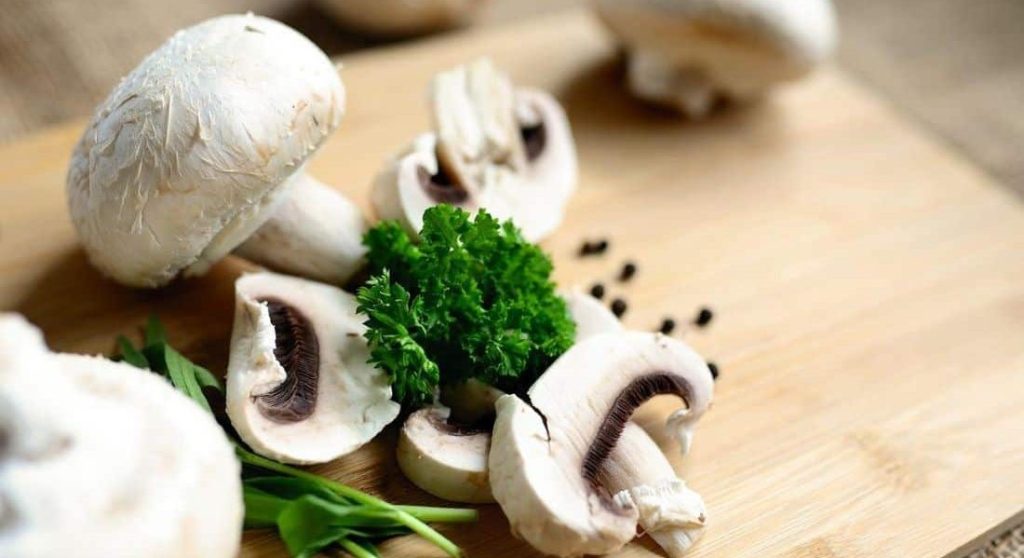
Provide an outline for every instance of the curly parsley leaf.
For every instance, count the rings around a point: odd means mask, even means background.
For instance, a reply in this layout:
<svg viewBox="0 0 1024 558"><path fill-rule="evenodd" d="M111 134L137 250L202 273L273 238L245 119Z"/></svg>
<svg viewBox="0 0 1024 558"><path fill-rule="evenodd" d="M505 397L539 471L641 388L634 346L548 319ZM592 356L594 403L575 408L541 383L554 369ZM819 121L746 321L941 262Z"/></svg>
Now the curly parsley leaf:
<svg viewBox="0 0 1024 558"><path fill-rule="evenodd" d="M431 402L437 387L476 378L506 391L519 392L529 387L557 357L567 350L573 342L575 327L551 280L552 262L537 246L526 241L511 222L500 222L483 210L472 219L467 211L441 204L426 211L418 245L395 223L385 222L371 229L364 238L372 279L357 293L361 312L366 315L372 361L391 376L396 400L416 407Z"/></svg>

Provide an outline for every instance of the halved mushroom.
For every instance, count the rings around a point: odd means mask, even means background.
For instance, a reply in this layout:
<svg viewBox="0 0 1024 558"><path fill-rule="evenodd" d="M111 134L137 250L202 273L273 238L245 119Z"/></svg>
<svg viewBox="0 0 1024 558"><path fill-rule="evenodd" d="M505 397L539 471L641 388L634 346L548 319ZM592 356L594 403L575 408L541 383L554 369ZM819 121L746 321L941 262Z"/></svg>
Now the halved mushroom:
<svg viewBox="0 0 1024 558"><path fill-rule="evenodd" d="M431 407L418 410L408 417L402 428L397 448L397 461L402 472L416 485L432 495L451 501L471 503L488 503L494 501L488 479L487 461L490 438L489 429L465 427L458 423L449 421L450 410L444 407Z"/></svg>
<svg viewBox="0 0 1024 558"><path fill-rule="evenodd" d="M370 364L363 320L357 313L355 297L333 286L267 272L243 275L236 283L236 309L227 377L227 413L241 438L257 453L283 462L302 464L325 462L354 451L372 438L398 415L399 404L391 400L391 387L385 373Z"/></svg>
<svg viewBox="0 0 1024 558"><path fill-rule="evenodd" d="M575 342L578 343L597 334L619 332L625 329L620 320L600 301L589 294L577 289L571 289L559 293L566 302L566 306L576 326Z"/></svg>
<svg viewBox="0 0 1024 558"><path fill-rule="evenodd" d="M508 518L513 531L542 552L560 556L609 553L635 537L639 510L627 501L613 499L600 484L599 475L634 410L645 401L658 394L678 395L687 405L669 415L668 429L679 438L684 451L688 450L692 426L708 408L713 390L711 374L702 358L682 342L657 334L634 332L597 334L574 346L557 360L528 391L528 402L512 394L498 399L489 460L491 490Z"/></svg>
<svg viewBox="0 0 1024 558"><path fill-rule="evenodd" d="M103 358L49 353L38 330L16 315L0 315L0 555L11 558L51 556L99 557L134 556L231 558L239 552L243 512L240 468L231 443L213 417L154 374Z"/></svg>
<svg viewBox="0 0 1024 558"><path fill-rule="evenodd" d="M634 94L643 99L675 108L692 117L704 116L719 97L743 101L759 96L772 85L804 76L831 54L836 42L836 25L833 7L829 0L791 0L783 2L750 0L596 0L595 5L599 16L624 44L628 52L628 85Z"/></svg>
<svg viewBox="0 0 1024 558"><path fill-rule="evenodd" d="M341 194L314 181L301 178L305 162L340 124L346 97L337 70L324 53L300 33L274 20L248 14L216 17L177 33L128 74L97 109L73 152L67 178L67 194L71 218L91 262L104 273L127 286L160 287L179 275L200 275L266 225L244 248L246 256L261 263L324 280L340 281L357 266L364 253L358 242L366 226L361 214ZM281 234L298 237L285 243Z"/></svg>
<svg viewBox="0 0 1024 558"><path fill-rule="evenodd" d="M537 241L551 233L561 222L566 204L575 188L577 173L575 148L567 118L559 103L547 93L538 90L514 87L507 76L497 71L489 60L482 59L437 75L433 81L431 101L434 131L420 136L388 163L375 179L372 200L378 216L383 219L397 219L414 235L421 229L423 212L429 207L442 203L458 206L472 212L482 208L501 219L512 219L529 241Z"/></svg>
<svg viewBox="0 0 1024 558"><path fill-rule="evenodd" d="M653 538L670 558L678 558L686 552L703 532L706 519L704 503L698 494L686 486L685 482L677 476L671 464L651 437L639 425L628 421L609 458L600 469L598 477L600 484L612 494L617 507L637 509L641 530Z"/></svg>
<svg viewBox="0 0 1024 558"><path fill-rule="evenodd" d="M485 2L484 0L417 0L413 2L406 0L318 0L320 4L341 23L358 31L373 35L388 36L404 36L432 32L465 24L469 19Z"/></svg>

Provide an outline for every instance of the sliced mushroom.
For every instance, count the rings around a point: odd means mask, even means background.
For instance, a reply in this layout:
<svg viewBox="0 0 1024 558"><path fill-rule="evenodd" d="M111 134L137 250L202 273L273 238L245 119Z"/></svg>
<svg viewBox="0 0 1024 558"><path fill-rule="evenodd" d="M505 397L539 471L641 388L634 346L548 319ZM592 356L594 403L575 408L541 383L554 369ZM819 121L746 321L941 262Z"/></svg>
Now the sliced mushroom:
<svg viewBox="0 0 1024 558"><path fill-rule="evenodd" d="M635 508L639 516L639 525L644 533L651 536L666 552L670 558L677 558L683 555L703 532L706 519L705 506L700 496L688 487L682 479L678 478L671 464L658 446L642 428L633 422L627 422L622 433L609 458L600 470L598 477L601 485L611 493L617 506L625 508Z"/></svg>
<svg viewBox="0 0 1024 558"><path fill-rule="evenodd" d="M633 93L643 99L675 108L692 117L704 116L719 97L742 101L757 97L772 85L804 76L831 54L837 41L834 8L829 0L793 0L782 2L754 0L598 0L594 3L600 17L624 44L628 52L628 84Z"/></svg>
<svg viewBox="0 0 1024 558"><path fill-rule="evenodd" d="M355 297L333 286L267 272L244 275L236 283L236 309L227 377L227 413L242 439L257 453L283 462L301 464L325 462L354 451L371 439L398 415L399 404L391 400L391 388L385 373L368 363L369 351Z"/></svg>
<svg viewBox="0 0 1024 558"><path fill-rule="evenodd" d="M658 334L623 332L594 335L574 346L551 366L528 392L529 403L512 394L498 399L489 462L492 492L508 518L513 531L542 552L560 556L607 553L617 549L633 538L638 522L638 510L627 501L613 499L600 484L599 475L635 408L656 394L679 395L687 405L669 415L668 428L680 439L684 452L689 446L692 426L708 408L713 390L712 376L702 358L683 343Z"/></svg>
<svg viewBox="0 0 1024 558"><path fill-rule="evenodd" d="M578 289L572 289L561 293L562 298L566 301L567 308L576 326L575 342L578 343L597 334L619 332L625 329L620 320L598 299Z"/></svg>
<svg viewBox="0 0 1024 558"><path fill-rule="evenodd" d="M467 23L472 16L485 2L484 0L417 0L413 2L406 0L318 0L320 4L342 24L367 34L391 37L413 35L446 29Z"/></svg>
<svg viewBox="0 0 1024 558"><path fill-rule="evenodd" d="M514 87L508 77L498 72L488 60L482 59L438 75L433 82L431 100L435 132L422 135L390 161L375 179L372 199L378 216L383 219L397 219L414 235L421 229L423 211L442 202L473 212L482 208L501 219L512 219L529 241L537 241L550 234L561 222L565 206L575 188L577 173L575 147L565 113L555 99L542 91Z"/></svg>
<svg viewBox="0 0 1024 558"><path fill-rule="evenodd" d="M335 67L321 50L296 31L276 21L248 14L217 17L178 32L127 75L97 110L73 152L66 183L71 218L91 262L104 273L124 284L140 287L160 287L179 275L199 275L240 245L273 216L268 228L244 248L248 258L329 281L356 267L364 252L358 244L366 223L339 194L314 181L298 179L307 160L341 122L346 95ZM281 233L297 234L286 257L280 253Z"/></svg>
<svg viewBox="0 0 1024 558"><path fill-rule="evenodd" d="M153 373L97 357L48 353L39 332L15 314L0 315L0 555L11 558L54 556L98 557L129 556L230 558L236 556L240 545L243 511L240 469L233 446L213 417Z"/></svg>
<svg viewBox="0 0 1024 558"><path fill-rule="evenodd" d="M402 472L416 485L432 495L451 501L471 503L488 503L494 501L488 480L487 459L490 440L489 429L467 428L449 420L449 409L442 407L432 407L418 410L409 416L402 428L397 449L397 461Z"/></svg>

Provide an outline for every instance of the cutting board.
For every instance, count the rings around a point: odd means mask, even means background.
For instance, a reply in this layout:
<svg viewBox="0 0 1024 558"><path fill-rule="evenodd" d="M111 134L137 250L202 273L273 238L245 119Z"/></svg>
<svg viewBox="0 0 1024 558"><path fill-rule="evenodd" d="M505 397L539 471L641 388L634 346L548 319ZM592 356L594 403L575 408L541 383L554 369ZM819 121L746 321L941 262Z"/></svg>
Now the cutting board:
<svg viewBox="0 0 1024 558"><path fill-rule="evenodd" d="M615 48L590 16L579 11L497 30L476 31L345 58L342 73L349 92L349 110L341 128L316 156L310 171L365 204L369 181L386 157L427 126L424 89L434 72L486 54L522 83L545 88L561 98L573 122L582 174L564 225L543 247L553 256L562 285L605 283L610 295L628 300L627 325L652 330L668 315L685 323L705 304L716 312L710 327L676 332L721 368L714 407L699 426L692 452L684 459L666 445L686 481L705 497L710 526L692 556L891 557L939 556L969 548L1024 510L1024 206L936 140L901 119L888 106L832 67L749 108L731 107L698 124L642 106L623 93ZM133 332L149 313L158 313L185 354L215 370L224 369L232 318L232 281L247 265L230 259L199 279L179 282L161 291L135 291L114 285L89 267L70 226L64 206L65 163L83 124L78 122L0 149L0 308L21 311L43 328L52 347L65 351L110 353L115 334ZM394 428L370 445L317 471L399 502L440 504L405 481L393 462ZM480 524L443 529L472 556L520 558L534 553L512 537L497 506L482 506ZM243 557L283 555L273 533L247 533ZM386 556L434 556L439 552L409 536L382 545ZM575 256L582 239L608 238L612 247L604 257L581 259ZM656 547L642 538L619 554L631 557L658 555ZM614 278L626 259L639 264L636 279L623 285ZM657 402L642 415L648 423L661 412Z"/></svg>

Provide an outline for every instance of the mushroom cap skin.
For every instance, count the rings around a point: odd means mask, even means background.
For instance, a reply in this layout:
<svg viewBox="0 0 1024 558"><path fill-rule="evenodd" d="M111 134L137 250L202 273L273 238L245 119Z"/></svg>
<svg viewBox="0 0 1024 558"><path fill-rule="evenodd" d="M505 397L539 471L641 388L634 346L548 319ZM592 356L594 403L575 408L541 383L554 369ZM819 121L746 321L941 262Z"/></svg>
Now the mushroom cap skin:
<svg viewBox="0 0 1024 558"><path fill-rule="evenodd" d="M535 242L551 234L561 223L566 205L575 189L578 172L574 141L565 111L551 95L535 89L514 87L508 77L497 71L489 61L481 59L435 76L431 102L435 131L421 135L386 163L375 179L371 198L378 218L398 220L410 234L417 234L422 227L423 212L435 204L448 203L472 212L483 208L498 219L512 219L527 240Z"/></svg>
<svg viewBox="0 0 1024 558"><path fill-rule="evenodd" d="M288 179L287 195L266 222L234 251L237 255L259 264L330 284L343 284L363 266L366 250L360 241L368 226L360 209L339 192L316 180L303 171Z"/></svg>
<svg viewBox="0 0 1024 558"><path fill-rule="evenodd" d="M155 374L99 357L48 353L37 330L20 319L8 315L0 317L0 401L0 428L7 440L0 458L0 500L6 505L0 523L0 555L10 558L56 556L97 557L124 556L232 558L237 555L241 538L243 507L239 465L230 442L214 418Z"/></svg>
<svg viewBox="0 0 1024 558"><path fill-rule="evenodd" d="M687 405L669 415L668 426L688 447L691 426L709 408L714 382L704 360L685 344L660 334L640 332L600 333L578 343L560 357L528 391L529 404L513 394L498 399L489 461L491 490L511 523L512 531L542 552L559 556L608 553L619 548L635 536L638 518L638 509L613 500L599 488L597 476L635 407L655 394L674 393L684 398Z"/></svg>
<svg viewBox="0 0 1024 558"><path fill-rule="evenodd" d="M226 392L227 414L243 441L259 454L285 463L302 464L322 463L352 452L370 440L399 415L399 404L391 400L391 388L386 374L369 363L369 354L362 317L358 313L355 297L334 286L268 272L243 275L236 281L236 309L228 367Z"/></svg>
<svg viewBox="0 0 1024 558"><path fill-rule="evenodd" d="M783 2L772 0L595 0L595 7L602 20L624 44L629 52L628 82L634 93L647 100L676 107L692 116L701 116L709 110L717 95L743 100L757 96L770 85L802 77L831 54L836 44L836 17L830 0L790 0Z"/></svg>
<svg viewBox="0 0 1024 558"><path fill-rule="evenodd" d="M431 407L418 410L410 415L402 427L397 448L397 462L404 475L417 486L430 494L449 501L468 503L494 503L488 479L487 459L491 433L485 430L464 430L448 422L449 409L441 407Z"/></svg>
<svg viewBox="0 0 1024 558"><path fill-rule="evenodd" d="M620 332L626 330L621 322L607 306L591 295L577 288L562 291L560 295L566 302L566 306L576 326L575 342L578 343L594 335L605 333Z"/></svg>
<svg viewBox="0 0 1024 558"><path fill-rule="evenodd" d="M661 449L642 428L633 422L628 422L611 455L599 473L600 484L614 494L614 498L621 506L637 508L639 516L639 524L644 533L651 536L671 558L680 558L704 531L706 512L703 500L679 478Z"/></svg>
<svg viewBox="0 0 1024 558"><path fill-rule="evenodd" d="M319 0L319 4L342 24L371 35L396 37L420 34L449 28L465 24L481 5L486 4L485 0Z"/></svg>
<svg viewBox="0 0 1024 558"><path fill-rule="evenodd" d="M273 20L250 14L219 16L178 32L131 71L99 106L73 152L66 181L70 215L91 262L105 274L122 283L138 287L163 286L179 274L201 274L252 234L279 204L283 185L341 122L346 95L335 67L321 50L294 29Z"/></svg>

